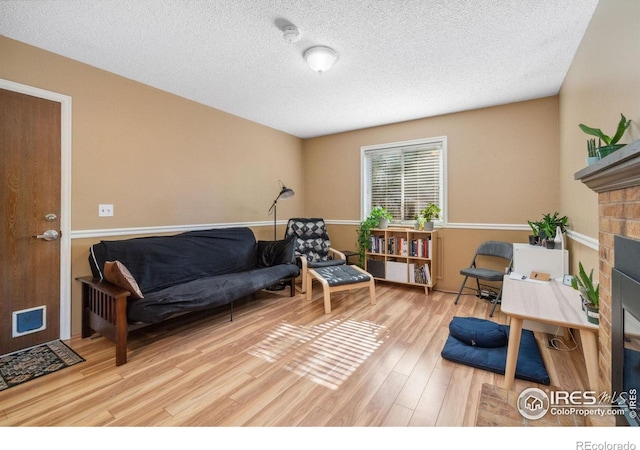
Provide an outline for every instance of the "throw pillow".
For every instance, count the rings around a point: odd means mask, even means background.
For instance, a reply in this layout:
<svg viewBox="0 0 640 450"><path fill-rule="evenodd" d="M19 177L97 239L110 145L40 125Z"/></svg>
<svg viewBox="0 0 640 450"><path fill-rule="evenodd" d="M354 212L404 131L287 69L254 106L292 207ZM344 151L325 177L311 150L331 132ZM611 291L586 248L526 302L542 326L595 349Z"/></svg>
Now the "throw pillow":
<svg viewBox="0 0 640 450"><path fill-rule="evenodd" d="M142 293L135 279L123 263L117 261L106 261L104 267L104 277L110 282L131 292L131 298L138 299L144 298Z"/></svg>
<svg viewBox="0 0 640 450"><path fill-rule="evenodd" d="M486 347L490 348L506 346L508 342L508 336L503 327L496 323L488 320L471 317L454 317L449 325L450 335L463 342L468 345L480 347Z"/></svg>
<svg viewBox="0 0 640 450"><path fill-rule="evenodd" d="M281 264L291 264L295 263L294 245L295 241L293 236L292 236L283 240L271 241L258 241L257 254L258 262L257 260L258 266L265 267L269 267Z"/></svg>

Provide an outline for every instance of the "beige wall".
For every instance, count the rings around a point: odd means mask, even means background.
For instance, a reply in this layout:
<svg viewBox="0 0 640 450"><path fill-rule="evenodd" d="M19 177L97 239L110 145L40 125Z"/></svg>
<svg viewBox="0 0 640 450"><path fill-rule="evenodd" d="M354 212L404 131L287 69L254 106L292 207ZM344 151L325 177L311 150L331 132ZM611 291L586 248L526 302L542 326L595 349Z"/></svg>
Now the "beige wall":
<svg viewBox="0 0 640 450"><path fill-rule="evenodd" d="M443 262L437 288L444 290L457 290L462 280L459 274L460 268L468 265L475 249L482 240L499 239L517 242L527 242L528 228L522 231L528 219L539 219L545 213L552 213L558 209L558 97L553 97L470 111L304 140L305 210L308 215L355 222L356 224L333 225L331 232L332 244L341 249L355 249L357 237L356 230L360 217L360 148L364 146L440 136L446 136L448 148L448 222L455 226L441 230Z"/></svg>
<svg viewBox="0 0 640 450"><path fill-rule="evenodd" d="M632 209L625 207L624 191L600 194L602 205L598 205L598 195L579 181L574 180L574 174L585 167L586 141L589 137L578 128L579 123L602 129L605 134L612 135L615 131L621 113L633 122L623 138L621 143L629 143L640 138L638 126L640 122L640 62L638 47L640 40L640 30L638 19L640 15L640 2L632 0L600 0L590 24L575 56L560 93L560 146L561 150L560 181L561 205L573 219L574 229L599 241L599 252L575 242L570 245L572 272L577 272L578 262L582 262L587 271L594 269L594 273L601 282L600 299L599 363L600 371L600 390L608 393L611 389L611 299L612 229L606 224L612 217L602 217L602 225L597 217L609 215L610 211L617 211L618 219L633 219ZM632 236L631 228L625 229L623 220L615 220L619 227L616 233Z"/></svg>
<svg viewBox="0 0 640 450"><path fill-rule="evenodd" d="M302 140L283 133L86 65L0 36L0 78L72 96L72 189L71 198L72 232L137 227L155 227L237 223L265 224L264 229L254 226L258 238L272 238L272 217L267 212L279 190L278 179L295 189L297 196L278 203L278 219L303 213L304 188L302 180ZM88 274L88 246L100 238L90 239L72 239L72 278ZM78 282L72 282L72 335L80 332L80 303ZM114 218L98 218L98 203L114 203Z"/></svg>
<svg viewBox="0 0 640 450"><path fill-rule="evenodd" d="M343 219L360 220L360 147L365 146L441 136L447 136L448 151L448 221L452 223L526 224L526 220L557 208L558 172L558 97L549 97L542 99L417 120L305 140L304 145L305 191L305 207L307 214L315 214L330 219Z"/></svg>
<svg viewBox="0 0 640 450"><path fill-rule="evenodd" d="M300 168L302 163L302 141L295 137L83 64L5 38L0 36L0 78L72 96L73 105L72 228L77 230L198 224L272 220L266 213L279 190L278 178L298 191L299 195L279 205L283 217L302 210L304 194ZM96 211L99 203L114 203L115 216L111 218L99 218Z"/></svg>
<svg viewBox="0 0 640 450"><path fill-rule="evenodd" d="M640 39L640 29L638 19L640 15L640 2L633 0L600 0L590 24L585 34L560 91L560 208L569 216L571 227L577 232L598 240L598 200L596 194L574 178L574 174L585 167L587 135L578 128L579 123L602 129L605 134L612 136L622 113L633 122L621 142L629 143L640 138L640 60L638 50ZM587 267L598 268L598 254L594 249L572 242L571 253L571 264L575 273L579 260Z"/></svg>

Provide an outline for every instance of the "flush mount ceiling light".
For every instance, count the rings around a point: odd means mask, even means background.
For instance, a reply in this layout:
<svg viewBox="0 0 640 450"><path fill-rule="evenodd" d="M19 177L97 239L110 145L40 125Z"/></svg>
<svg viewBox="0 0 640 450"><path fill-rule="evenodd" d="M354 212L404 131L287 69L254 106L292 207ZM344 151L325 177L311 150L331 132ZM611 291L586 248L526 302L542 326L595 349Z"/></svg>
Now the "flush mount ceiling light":
<svg viewBox="0 0 640 450"><path fill-rule="evenodd" d="M323 46L316 46L308 49L304 54L304 58L312 69L320 73L326 71L332 67L337 58L336 52L331 48Z"/></svg>

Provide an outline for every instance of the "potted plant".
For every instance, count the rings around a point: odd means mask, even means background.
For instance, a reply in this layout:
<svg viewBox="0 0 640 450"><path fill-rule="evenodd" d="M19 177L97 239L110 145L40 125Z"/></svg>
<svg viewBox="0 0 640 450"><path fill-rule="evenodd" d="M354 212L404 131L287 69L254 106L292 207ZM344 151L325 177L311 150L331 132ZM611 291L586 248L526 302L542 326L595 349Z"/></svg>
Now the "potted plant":
<svg viewBox="0 0 640 450"><path fill-rule="evenodd" d="M421 209L418 215L418 221L419 229L421 229L429 231L433 230L433 220L438 218L441 211L441 208L437 205L431 202L427 206Z"/></svg>
<svg viewBox="0 0 640 450"><path fill-rule="evenodd" d="M529 244L532 245L539 245L539 235L542 224L540 221L535 221L527 220L528 223L532 231L532 233L529 237Z"/></svg>
<svg viewBox="0 0 640 450"><path fill-rule="evenodd" d="M579 128L585 133L599 138L598 153L601 159L627 144L617 144L622 137L627 128L630 126L631 120L627 120L623 114L621 114L621 118L616 129L616 133L611 137L603 133L601 129L589 127L583 124L579 124ZM601 145L603 141L605 145Z"/></svg>
<svg viewBox="0 0 640 450"><path fill-rule="evenodd" d="M540 224L540 237L541 241L540 244L546 246L546 248L551 249L555 248L555 240L557 236L558 242L562 243L562 235L566 230L566 225L568 220L567 216L560 217L558 212L555 212L552 216L550 213L544 214Z"/></svg>
<svg viewBox="0 0 640 450"><path fill-rule="evenodd" d="M359 254L359 266L364 268L364 264L365 252L370 243L371 230L380 227L380 219L383 218L388 220L392 220L392 215L384 208L377 206L372 209L372 210L369 216L365 220L361 222L360 227L356 230L358 237L357 245Z"/></svg>
<svg viewBox="0 0 640 450"><path fill-rule="evenodd" d="M588 276L581 262L579 262L579 272L578 276L574 276L571 281L571 286L575 289L579 291L583 302L583 309L586 309L587 319L590 323L599 324L599 284L593 282L593 270L592 268Z"/></svg>
<svg viewBox="0 0 640 450"><path fill-rule="evenodd" d="M389 223L393 218L392 214L383 207L379 206L375 206L370 213L370 217L378 220L377 227L381 229L386 229Z"/></svg>
<svg viewBox="0 0 640 450"><path fill-rule="evenodd" d="M414 223L414 228L415 230L419 230L421 225L420 224L420 219L419 214L415 213L413 217Z"/></svg>
<svg viewBox="0 0 640 450"><path fill-rule="evenodd" d="M548 249L555 249L555 244L556 230L551 222L543 222L542 228L544 231L545 238L544 241L544 246Z"/></svg>
<svg viewBox="0 0 640 450"><path fill-rule="evenodd" d="M595 144L595 139L589 139L587 142L588 155L586 159L586 162L587 166L593 164L599 160L600 158L598 151Z"/></svg>

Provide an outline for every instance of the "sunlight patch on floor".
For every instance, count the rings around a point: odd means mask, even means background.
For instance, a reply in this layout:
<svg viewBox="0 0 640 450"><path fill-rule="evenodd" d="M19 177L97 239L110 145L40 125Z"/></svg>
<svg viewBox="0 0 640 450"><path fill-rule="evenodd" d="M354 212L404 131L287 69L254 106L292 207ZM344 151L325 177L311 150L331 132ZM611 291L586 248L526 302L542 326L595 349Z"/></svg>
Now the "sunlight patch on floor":
<svg viewBox="0 0 640 450"><path fill-rule="evenodd" d="M367 360L370 355L377 350L384 341L382 334L386 327L368 321L344 320L335 320L309 327L292 325L288 323L282 323L274 330L267 333L267 337L257 345L249 349L248 353L270 362L288 359L285 369L329 388L336 389Z"/></svg>

